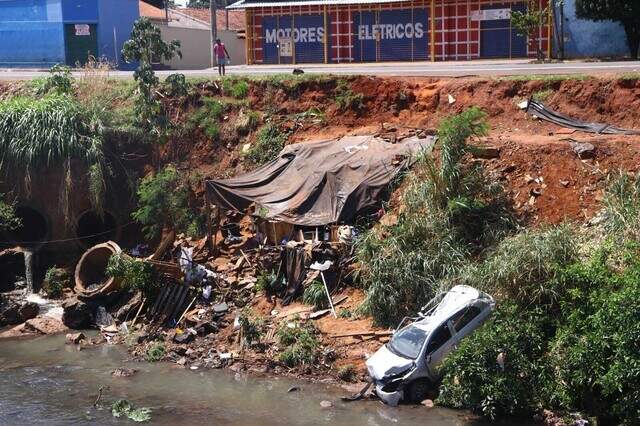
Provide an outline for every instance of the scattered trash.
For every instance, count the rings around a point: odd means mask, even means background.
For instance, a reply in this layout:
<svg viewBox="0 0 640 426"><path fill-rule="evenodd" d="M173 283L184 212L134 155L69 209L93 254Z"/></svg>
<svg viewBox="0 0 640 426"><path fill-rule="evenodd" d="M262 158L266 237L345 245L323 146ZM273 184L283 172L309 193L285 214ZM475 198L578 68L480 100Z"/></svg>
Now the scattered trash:
<svg viewBox="0 0 640 426"><path fill-rule="evenodd" d="M456 101L456 99L450 94L446 95L448 96L448 102L450 105L455 103Z"/></svg>
<svg viewBox="0 0 640 426"><path fill-rule="evenodd" d="M320 402L320 406L325 409L333 407L333 403L330 401L324 400Z"/></svg>
<svg viewBox="0 0 640 426"><path fill-rule="evenodd" d="M291 387L286 391L289 393L297 391L300 391L301 389L301 388L297 386L293 386Z"/></svg>
<svg viewBox="0 0 640 426"><path fill-rule="evenodd" d="M111 372L111 375L115 377L130 377L139 371L135 369L120 367L122 368L117 368Z"/></svg>
<svg viewBox="0 0 640 426"><path fill-rule="evenodd" d="M572 149L577 155L581 159L586 159L595 157L595 152L596 148L593 144L585 142L579 142L571 141L570 145Z"/></svg>

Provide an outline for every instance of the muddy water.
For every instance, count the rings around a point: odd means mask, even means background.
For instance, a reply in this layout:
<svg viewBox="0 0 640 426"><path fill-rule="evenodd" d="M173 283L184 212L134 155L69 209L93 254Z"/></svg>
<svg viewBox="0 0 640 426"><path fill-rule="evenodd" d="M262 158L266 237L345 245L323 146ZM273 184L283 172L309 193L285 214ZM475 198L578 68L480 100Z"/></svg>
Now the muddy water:
<svg viewBox="0 0 640 426"><path fill-rule="evenodd" d="M104 346L81 350L64 344L63 336L17 341L0 341L0 425L44 424L49 425L90 424L134 424L126 420L113 418L108 408L94 409L93 405L100 386L108 386L104 399L105 407L117 398L127 398L139 406L151 407L153 411L153 424L240 425L419 425L424 426L447 425L468 425L465 413L420 407L389 408L374 400L347 404L338 400L345 393L340 389L317 384L274 378L255 378L224 371L190 371L176 368L173 364L160 363L152 364L126 362L126 353L122 347ZM137 368L139 372L131 378L112 377L110 373L117 367ZM324 410L319 404L324 400L333 401L333 407ZM300 392L286 392L292 386L300 386Z"/></svg>

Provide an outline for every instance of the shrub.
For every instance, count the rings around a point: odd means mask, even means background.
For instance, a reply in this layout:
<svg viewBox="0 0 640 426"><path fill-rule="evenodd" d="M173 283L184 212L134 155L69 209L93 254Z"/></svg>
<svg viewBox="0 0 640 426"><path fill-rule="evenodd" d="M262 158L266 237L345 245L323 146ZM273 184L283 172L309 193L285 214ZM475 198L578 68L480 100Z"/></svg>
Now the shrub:
<svg viewBox="0 0 640 426"><path fill-rule="evenodd" d="M284 147L285 142L287 138L286 134L280 131L276 125L272 123L268 123L257 133L256 141L246 153L245 156L249 161L257 165L261 165L266 163L275 159L280 152Z"/></svg>
<svg viewBox="0 0 640 426"><path fill-rule="evenodd" d="M230 93L232 97L236 98L237 99L242 99L246 98L249 92L249 84L245 81L240 80L236 82L232 85Z"/></svg>
<svg viewBox="0 0 640 426"><path fill-rule="evenodd" d="M303 295L303 303L314 306L316 310L317 309L325 309L329 307L329 304L326 292L323 283L315 279L310 285L305 288Z"/></svg>
<svg viewBox="0 0 640 426"><path fill-rule="evenodd" d="M148 348L144 359L148 362L157 362L163 359L166 353L166 348L162 342L153 342Z"/></svg>
<svg viewBox="0 0 640 426"><path fill-rule="evenodd" d="M48 297L55 298L59 298L62 296L64 288L70 287L71 277L66 269L51 267L46 272L42 287Z"/></svg>
<svg viewBox="0 0 640 426"><path fill-rule="evenodd" d="M513 304L504 304L493 314L493 318L481 328L461 342L457 350L449 355L442 364L443 378L438 403L450 407L472 409L491 419L506 416L530 415L537 411L539 401L544 400L544 391L549 375L549 369L543 357L547 349L546 331L548 319L541 311L521 312L519 307ZM503 368L498 364L501 357L503 361Z"/></svg>
<svg viewBox="0 0 640 426"><path fill-rule="evenodd" d="M638 220L640 217L640 177L637 175L632 177L621 171L608 177L608 186L603 201L605 213L608 220L605 224L606 229L611 232L618 233L631 233L634 238L637 238Z"/></svg>
<svg viewBox="0 0 640 426"><path fill-rule="evenodd" d="M348 382L354 382L356 378L356 368L352 365L350 363L339 368L337 372L337 376L342 380Z"/></svg>
<svg viewBox="0 0 640 426"><path fill-rule="evenodd" d="M235 125L236 132L241 136L246 135L257 128L260 120L260 117L258 113L254 111L245 112L241 110L241 112L236 120Z"/></svg>
<svg viewBox="0 0 640 426"><path fill-rule="evenodd" d="M277 334L279 342L285 349L279 354L278 359L284 364L289 367L312 364L316 361L318 349L320 344L316 336L317 331L313 325L309 324L305 324L295 323L293 327L286 325L278 329Z"/></svg>
<svg viewBox="0 0 640 426"><path fill-rule="evenodd" d="M171 96L176 97L183 97L188 95L189 85L184 74L180 73L174 73L167 76L164 82L165 91Z"/></svg>
<svg viewBox="0 0 640 426"><path fill-rule="evenodd" d="M35 92L39 95L45 95L51 93L59 95L69 95L74 93L74 82L75 80L72 75L70 67L64 65L56 64L49 69L49 76L34 85Z"/></svg>
<svg viewBox="0 0 640 426"><path fill-rule="evenodd" d="M515 235L502 240L486 260L465 270L461 275L461 281L467 284L484 290L500 298L513 301L523 306L545 306L550 309L558 307L558 301L562 299L567 289L557 280L563 269L577 260L577 243L574 231L570 226L565 225L539 230L525 230Z"/></svg>
<svg viewBox="0 0 640 426"><path fill-rule="evenodd" d="M480 166L463 161L466 154L473 149L466 142L468 138L485 134L487 130L485 114L475 107L443 121L439 129L440 155L438 162L425 154L418 160L412 171L409 184L402 198L404 209L396 225L371 229L356 241L356 253L360 266L360 279L367 292L363 311L371 315L377 324L394 327L402 317L415 311L429 301L438 291L444 279L455 276L472 254L478 253L513 229L513 222L501 187L488 177Z"/></svg>
<svg viewBox="0 0 640 426"><path fill-rule="evenodd" d="M16 217L15 212L15 202L9 202L5 201L4 194L0 194L0 232L5 231L12 230L18 228L22 225L20 218Z"/></svg>
<svg viewBox="0 0 640 426"><path fill-rule="evenodd" d="M256 281L255 288L257 292L273 293L277 284L277 277L275 273L271 270L267 271L268 270L263 270L258 276Z"/></svg>
<svg viewBox="0 0 640 426"><path fill-rule="evenodd" d="M264 328L265 324L263 318L255 318L248 309L244 308L239 316L239 321L243 337L244 343L245 344L250 347L254 344L259 343L261 338L264 333Z"/></svg>
<svg viewBox="0 0 640 426"><path fill-rule="evenodd" d="M189 119L190 125L196 126L202 129L207 137L214 140L218 138L219 134L219 122L223 115L226 109L226 105L216 99L208 97L204 97L203 100L203 106L198 109Z"/></svg>
<svg viewBox="0 0 640 426"><path fill-rule="evenodd" d="M334 99L341 111L353 110L354 111L360 111L364 106L363 102L364 98L364 95L360 93L354 93L349 87L348 82L344 80L340 80L337 85L334 94Z"/></svg>
<svg viewBox="0 0 640 426"><path fill-rule="evenodd" d="M158 281L154 275L154 271L151 265L146 262L132 258L123 253L118 253L112 255L109 259L106 270L106 274L111 277L122 279L124 288L136 291L142 291L147 296L151 295L158 286Z"/></svg>
<svg viewBox="0 0 640 426"><path fill-rule="evenodd" d="M187 181L181 178L177 170L171 166L167 166L155 175L150 175L141 180L137 193L138 197L138 209L132 213L132 218L141 224L147 238L152 239L160 235L164 228L172 228L177 232L183 232L194 226L198 227L204 222L200 214L191 210L189 205L190 189Z"/></svg>

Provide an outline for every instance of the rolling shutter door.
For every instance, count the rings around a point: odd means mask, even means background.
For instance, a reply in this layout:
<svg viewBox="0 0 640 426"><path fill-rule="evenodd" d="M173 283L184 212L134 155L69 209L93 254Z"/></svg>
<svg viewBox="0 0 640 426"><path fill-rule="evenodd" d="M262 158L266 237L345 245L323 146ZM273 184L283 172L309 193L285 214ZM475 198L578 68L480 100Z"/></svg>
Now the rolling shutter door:
<svg viewBox="0 0 640 426"><path fill-rule="evenodd" d="M511 28L511 22L510 18L504 19L494 19L500 16L502 11L509 9L522 11L526 10L526 6L522 4L517 4L512 6L509 4L503 4L499 5L486 5L482 7L482 11L489 11L481 22L481 46L480 53L482 58L498 58L521 57L527 56L526 38L518 35L515 29Z"/></svg>
<svg viewBox="0 0 640 426"><path fill-rule="evenodd" d="M278 18L275 16L266 16L262 18L263 40L263 63L268 64L275 64L279 63L278 52L277 34L278 26Z"/></svg>
<svg viewBox="0 0 640 426"><path fill-rule="evenodd" d="M354 15L354 35L355 33L354 60L363 62L427 60L429 55L428 13L427 9L401 9L376 12L361 12Z"/></svg>
<svg viewBox="0 0 640 426"><path fill-rule="evenodd" d="M295 53L296 63L324 63L324 15L303 15L301 16L295 16Z"/></svg>

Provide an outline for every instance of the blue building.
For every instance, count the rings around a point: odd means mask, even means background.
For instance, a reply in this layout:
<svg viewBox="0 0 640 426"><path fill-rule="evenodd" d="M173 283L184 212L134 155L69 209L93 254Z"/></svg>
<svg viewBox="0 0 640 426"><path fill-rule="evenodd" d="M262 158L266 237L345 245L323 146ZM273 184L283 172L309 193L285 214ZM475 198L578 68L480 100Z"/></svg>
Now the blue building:
<svg viewBox="0 0 640 426"><path fill-rule="evenodd" d="M139 16L138 0L0 0L0 67L37 68L49 67L57 63L63 63L73 66L85 63L89 55L106 58L119 68L129 68L121 59L120 54L123 43L129 38L133 24Z"/></svg>
<svg viewBox="0 0 640 426"><path fill-rule="evenodd" d="M575 12L575 0L564 0L564 27L565 53L567 58L602 57L620 57L629 55L629 49L625 32L621 23L610 21L592 21L577 18ZM560 25L559 24L560 9L561 5L557 5L555 10L556 26Z"/></svg>

